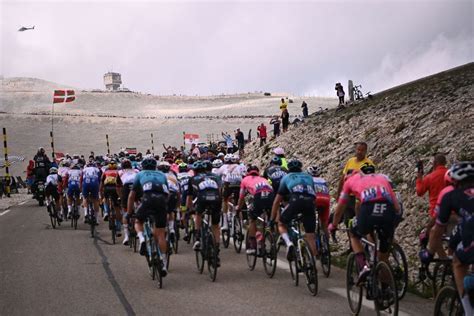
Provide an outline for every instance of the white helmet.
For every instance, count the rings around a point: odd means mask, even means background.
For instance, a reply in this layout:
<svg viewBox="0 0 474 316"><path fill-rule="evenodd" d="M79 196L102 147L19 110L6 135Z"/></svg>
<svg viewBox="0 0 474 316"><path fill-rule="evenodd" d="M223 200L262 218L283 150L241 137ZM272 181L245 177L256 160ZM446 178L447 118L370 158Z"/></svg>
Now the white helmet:
<svg viewBox="0 0 474 316"><path fill-rule="evenodd" d="M278 147L274 149L274 154L277 155L284 155L284 149L280 147Z"/></svg>
<svg viewBox="0 0 474 316"><path fill-rule="evenodd" d="M235 163L239 162L240 159L239 155L235 154L233 154L231 158L231 160L234 164Z"/></svg>
<svg viewBox="0 0 474 316"><path fill-rule="evenodd" d="M224 157L224 162L230 162L232 159L233 155L231 154L226 154Z"/></svg>
<svg viewBox="0 0 474 316"><path fill-rule="evenodd" d="M212 166L215 168L220 168L223 164L222 160L218 159L216 159L212 162Z"/></svg>

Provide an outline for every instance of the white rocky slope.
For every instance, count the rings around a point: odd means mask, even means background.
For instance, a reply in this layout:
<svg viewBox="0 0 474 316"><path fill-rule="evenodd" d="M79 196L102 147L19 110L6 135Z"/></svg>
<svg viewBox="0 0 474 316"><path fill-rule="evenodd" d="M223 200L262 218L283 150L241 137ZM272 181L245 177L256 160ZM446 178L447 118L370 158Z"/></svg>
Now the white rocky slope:
<svg viewBox="0 0 474 316"><path fill-rule="evenodd" d="M420 159L427 163L426 171L431 168L433 154L438 152L446 153L450 163L457 160L474 160L474 62L379 94L372 99L340 111L331 110L320 116L311 116L306 122L260 148L255 142L247 148L246 160L258 162L262 166L267 164L273 155L271 149L281 145L285 149L288 157L299 157L305 165L316 164L323 166L325 171L324 175L330 182L333 195L337 189L337 185L344 163L353 153L353 144L357 141L366 141L369 145L369 155L377 164L379 171L390 176L402 194L406 211L404 220L397 231L397 238L408 255L411 267L411 278L418 264L417 254L418 248L417 237L427 217L428 199L417 197L415 191L415 162Z"/></svg>

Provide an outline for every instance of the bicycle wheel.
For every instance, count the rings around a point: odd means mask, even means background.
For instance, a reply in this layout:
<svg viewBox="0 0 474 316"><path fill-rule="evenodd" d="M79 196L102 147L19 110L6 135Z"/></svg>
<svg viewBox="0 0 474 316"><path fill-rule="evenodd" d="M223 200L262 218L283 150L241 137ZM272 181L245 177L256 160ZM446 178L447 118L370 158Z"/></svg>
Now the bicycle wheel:
<svg viewBox="0 0 474 316"><path fill-rule="evenodd" d="M202 274L204 269L204 261L206 260L206 256L207 252L206 247L207 247L204 236L201 235L201 243L200 250L196 251L195 252L197 268L200 274Z"/></svg>
<svg viewBox="0 0 474 316"><path fill-rule="evenodd" d="M393 273L390 267L387 263L381 261L377 263L373 276L374 302L375 308L378 315L380 311L384 311L384 314L398 315L398 292L396 287L396 283L394 278Z"/></svg>
<svg viewBox="0 0 474 316"><path fill-rule="evenodd" d="M436 316L460 316L464 315L464 311L458 295L456 289L451 286L446 286L441 288L437 296L436 296L434 312L433 315Z"/></svg>
<svg viewBox="0 0 474 316"><path fill-rule="evenodd" d="M248 266L250 271L253 271L255 268L257 257L257 253L251 254L246 253L246 257ZM247 230L245 239L246 245L246 249L249 249L250 244L249 235L249 230L248 232ZM258 249L255 249L255 251L258 251Z"/></svg>
<svg viewBox="0 0 474 316"><path fill-rule="evenodd" d="M299 282L299 275L298 273L299 269L298 260L298 256L296 248L296 246L295 246L292 254L293 260L288 261L290 270L290 274L295 284L295 286L298 286Z"/></svg>
<svg viewBox="0 0 474 316"><path fill-rule="evenodd" d="M320 259L323 273L326 277L329 277L331 270L331 257L329 239L323 232L320 236L320 246L321 246L319 250Z"/></svg>
<svg viewBox="0 0 474 316"><path fill-rule="evenodd" d="M433 290L434 297L436 297L438 291L446 285L451 284L449 283L453 281L453 273L451 264L443 262L437 262L433 270L433 278L432 282Z"/></svg>
<svg viewBox="0 0 474 316"><path fill-rule="evenodd" d="M180 234L179 222L177 221L175 221L175 234L173 246L173 250L176 255L178 253Z"/></svg>
<svg viewBox="0 0 474 316"><path fill-rule="evenodd" d="M408 265L405 253L398 243L393 243L389 258L390 266L392 269L394 278L397 286L398 300L400 300L405 296L408 286Z"/></svg>
<svg viewBox="0 0 474 316"><path fill-rule="evenodd" d="M266 231L264 236L263 263L264 269L268 277L271 278L274 276L276 270L277 262L277 253L275 241L273 233L270 231Z"/></svg>
<svg viewBox="0 0 474 316"><path fill-rule="evenodd" d="M161 289L163 285L163 280L161 272L162 261L158 258L156 254L154 255L153 264L153 268L154 272L153 273L157 282L158 287Z"/></svg>
<svg viewBox="0 0 474 316"><path fill-rule="evenodd" d="M55 229L56 227L56 220L55 213L54 209L53 204L51 204L48 206L48 210L50 218L52 228Z"/></svg>
<svg viewBox="0 0 474 316"><path fill-rule="evenodd" d="M346 291L349 305L351 312L355 315L359 314L362 305L363 293L363 289L361 286L357 286L356 283L358 279L359 271L358 267L356 262L354 253L351 253L347 259L346 274Z"/></svg>
<svg viewBox="0 0 474 316"><path fill-rule="evenodd" d="M223 244L224 248L228 248L230 243L230 234L232 222L228 221L228 229L226 230L221 230L221 237ZM222 214L221 219L222 224L225 220L229 220L225 217L224 218L224 214ZM226 215L229 216L229 214Z"/></svg>
<svg viewBox="0 0 474 316"><path fill-rule="evenodd" d="M166 268L168 269L169 267L170 259L173 252L172 246L173 245L169 243L167 244L166 257L167 261L166 262Z"/></svg>
<svg viewBox="0 0 474 316"><path fill-rule="evenodd" d="M149 272L150 277L151 275L152 280L155 280L156 272L154 268L153 262L153 258L150 256L152 253L152 245L150 240L146 234L145 235L145 242L147 250L145 255L146 263L147 261L147 265Z"/></svg>
<svg viewBox="0 0 474 316"><path fill-rule="evenodd" d="M309 248L309 245L305 240L301 248L301 269L305 276L306 280L307 287L310 292L313 296L316 296L318 289L318 278L317 274L316 263L313 257Z"/></svg>
<svg viewBox="0 0 474 316"><path fill-rule="evenodd" d="M217 251L217 245L215 241L214 236L212 232L209 232L207 240L207 256L208 268L209 276L213 283L216 279L217 273L217 256L218 258Z"/></svg>
<svg viewBox="0 0 474 316"><path fill-rule="evenodd" d="M233 229L234 233L233 240L234 247L236 252L239 253L241 252L243 240L244 239L242 226L242 222L239 216L235 215L234 217L233 215Z"/></svg>

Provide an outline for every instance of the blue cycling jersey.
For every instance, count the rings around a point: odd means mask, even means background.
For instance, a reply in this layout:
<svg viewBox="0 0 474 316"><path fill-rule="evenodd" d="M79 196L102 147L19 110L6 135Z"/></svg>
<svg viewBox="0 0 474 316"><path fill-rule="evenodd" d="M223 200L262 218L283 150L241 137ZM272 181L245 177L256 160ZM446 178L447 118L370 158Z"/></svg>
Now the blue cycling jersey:
<svg viewBox="0 0 474 316"><path fill-rule="evenodd" d="M306 173L300 172L290 173L284 176L281 181L278 191L278 194L282 195L295 194L302 194L315 196L314 183L312 176Z"/></svg>
<svg viewBox="0 0 474 316"><path fill-rule="evenodd" d="M154 170L141 170L136 176L133 185L133 190L138 191L147 192L151 192L169 194L169 190L166 175L160 171Z"/></svg>

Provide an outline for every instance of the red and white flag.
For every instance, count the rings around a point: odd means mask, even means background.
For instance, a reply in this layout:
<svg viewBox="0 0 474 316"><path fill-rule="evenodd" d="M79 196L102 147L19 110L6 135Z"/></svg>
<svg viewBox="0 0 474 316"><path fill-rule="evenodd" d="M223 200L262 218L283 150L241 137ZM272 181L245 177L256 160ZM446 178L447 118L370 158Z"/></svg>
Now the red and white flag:
<svg viewBox="0 0 474 316"><path fill-rule="evenodd" d="M71 102L75 100L75 91L73 90L55 90L54 93L53 103L60 103Z"/></svg>
<svg viewBox="0 0 474 316"><path fill-rule="evenodd" d="M199 141L199 135L197 134L184 134L184 139L186 144L191 144L196 143L196 145Z"/></svg>

